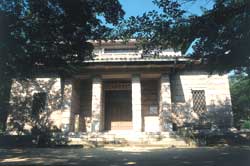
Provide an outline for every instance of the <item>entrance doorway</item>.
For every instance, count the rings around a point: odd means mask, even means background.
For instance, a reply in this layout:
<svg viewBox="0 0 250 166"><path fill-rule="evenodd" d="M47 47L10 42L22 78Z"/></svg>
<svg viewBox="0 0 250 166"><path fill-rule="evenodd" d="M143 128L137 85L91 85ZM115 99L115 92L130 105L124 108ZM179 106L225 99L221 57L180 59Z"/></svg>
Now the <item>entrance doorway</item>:
<svg viewBox="0 0 250 166"><path fill-rule="evenodd" d="M132 110L131 91L129 90L106 90L105 93L105 129L108 130L128 130L132 129Z"/></svg>

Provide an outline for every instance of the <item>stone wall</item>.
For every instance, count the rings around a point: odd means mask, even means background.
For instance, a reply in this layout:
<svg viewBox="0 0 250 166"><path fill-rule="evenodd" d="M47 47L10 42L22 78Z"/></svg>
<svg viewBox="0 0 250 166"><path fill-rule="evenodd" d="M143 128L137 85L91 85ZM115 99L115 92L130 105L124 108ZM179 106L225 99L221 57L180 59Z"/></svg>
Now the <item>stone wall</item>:
<svg viewBox="0 0 250 166"><path fill-rule="evenodd" d="M226 127L230 127L232 124L232 113L230 92L229 87L229 83L227 75L220 75L216 74L210 75L206 72L190 71L186 71L182 72L178 72L175 74L171 75L171 82L172 102L173 112L172 117L174 122L178 125L183 125L184 122L192 123L195 122L200 122L202 118L202 120L221 128ZM205 92L206 104L207 112L202 114L198 114L194 112L192 108L193 104L192 95L192 90L204 90Z"/></svg>
<svg viewBox="0 0 250 166"><path fill-rule="evenodd" d="M70 122L71 97L72 89L70 81L65 81L64 88L65 86L64 93L64 97L61 96L61 83L60 78L38 78L34 79L25 79L21 80L15 79L12 84L11 93L10 106L11 106L8 119L8 132L20 134L23 133L29 133L37 118L39 118L40 125L45 125L54 128L62 129L64 131L69 130L70 126L69 124ZM46 93L46 97L45 110L39 114L39 117L34 118L32 110L33 95L36 93L40 93L42 92Z"/></svg>

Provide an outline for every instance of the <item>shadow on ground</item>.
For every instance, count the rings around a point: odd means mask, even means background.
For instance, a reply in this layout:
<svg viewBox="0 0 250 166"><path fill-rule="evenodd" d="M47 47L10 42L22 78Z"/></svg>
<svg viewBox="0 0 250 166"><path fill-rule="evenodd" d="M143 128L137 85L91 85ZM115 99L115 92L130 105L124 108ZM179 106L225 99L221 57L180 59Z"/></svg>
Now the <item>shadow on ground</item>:
<svg viewBox="0 0 250 166"><path fill-rule="evenodd" d="M19 149L0 149L0 165L37 165L74 165L84 165L93 166L100 165L104 166L137 165L149 166L153 165L162 166L168 165L175 166L189 165L196 166L205 165L209 166L210 165L244 166L248 166L250 163L250 147L244 146L246 147L226 147L198 148L176 149L175 148L163 149L135 148L136 147L118 148L111 148L107 149L101 148L92 149L72 148L59 148L55 149L49 148L41 148Z"/></svg>

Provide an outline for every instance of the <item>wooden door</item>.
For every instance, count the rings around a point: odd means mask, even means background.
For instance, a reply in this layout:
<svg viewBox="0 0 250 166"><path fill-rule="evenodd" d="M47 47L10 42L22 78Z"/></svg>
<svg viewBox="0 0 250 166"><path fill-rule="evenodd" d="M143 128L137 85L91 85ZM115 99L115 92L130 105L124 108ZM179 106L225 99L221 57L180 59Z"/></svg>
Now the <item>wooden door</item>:
<svg viewBox="0 0 250 166"><path fill-rule="evenodd" d="M131 95L131 91L124 90L122 91L106 91L105 96L105 129L108 130L128 130L132 129L132 112Z"/></svg>

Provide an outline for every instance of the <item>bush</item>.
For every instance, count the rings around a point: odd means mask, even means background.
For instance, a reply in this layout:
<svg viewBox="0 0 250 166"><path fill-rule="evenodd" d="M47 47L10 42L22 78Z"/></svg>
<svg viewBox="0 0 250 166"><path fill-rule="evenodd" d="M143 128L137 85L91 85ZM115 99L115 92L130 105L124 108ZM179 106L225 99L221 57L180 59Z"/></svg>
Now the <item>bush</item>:
<svg viewBox="0 0 250 166"><path fill-rule="evenodd" d="M4 132L3 126L0 122L0 134L1 136Z"/></svg>
<svg viewBox="0 0 250 166"><path fill-rule="evenodd" d="M45 126L34 126L31 131L32 136L36 138L36 144L40 147L46 147L51 146L55 144L55 142L53 138L53 133L60 132L61 132L57 127Z"/></svg>
<svg viewBox="0 0 250 166"><path fill-rule="evenodd" d="M241 129L250 129L250 120L246 120L244 121L243 122L243 123L241 127Z"/></svg>

